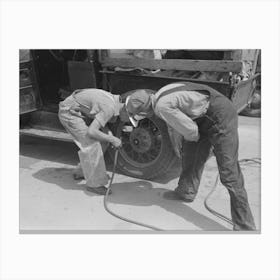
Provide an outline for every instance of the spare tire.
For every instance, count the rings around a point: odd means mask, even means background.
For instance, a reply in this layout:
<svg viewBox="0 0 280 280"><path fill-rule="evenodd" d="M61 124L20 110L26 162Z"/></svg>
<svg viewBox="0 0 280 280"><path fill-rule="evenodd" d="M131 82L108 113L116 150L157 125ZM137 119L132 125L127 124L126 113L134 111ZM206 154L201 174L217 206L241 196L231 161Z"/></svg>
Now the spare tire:
<svg viewBox="0 0 280 280"><path fill-rule="evenodd" d="M256 90L253 95L250 104L246 107L240 113L240 115L251 117L256 117L260 118L261 116L261 96L260 91Z"/></svg>
<svg viewBox="0 0 280 280"><path fill-rule="evenodd" d="M168 131L165 122L154 116L153 117L144 119L140 121L138 127L134 128L130 123L124 123L119 120L116 122L112 128L115 136L122 139L122 147L119 152L117 167L118 171L126 175L143 179L152 179L165 173L174 163L177 159L173 150L169 137ZM115 153L113 149L110 147L108 151L111 158L113 159Z"/></svg>

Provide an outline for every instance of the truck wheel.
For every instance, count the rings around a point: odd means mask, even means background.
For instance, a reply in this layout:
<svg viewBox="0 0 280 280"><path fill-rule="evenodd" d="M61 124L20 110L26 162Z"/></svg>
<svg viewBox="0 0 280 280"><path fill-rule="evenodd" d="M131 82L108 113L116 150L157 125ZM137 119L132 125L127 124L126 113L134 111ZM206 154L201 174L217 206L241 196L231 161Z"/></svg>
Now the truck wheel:
<svg viewBox="0 0 280 280"><path fill-rule="evenodd" d="M119 152L117 169L122 173L129 176L144 179L152 179L165 173L173 164L177 160L171 144L166 124L160 118L155 117L140 120L138 128L133 128L130 123L124 123L119 120L114 126L114 135L122 139L122 147ZM114 156L114 151L111 147L108 152L112 160Z"/></svg>
<svg viewBox="0 0 280 280"><path fill-rule="evenodd" d="M247 106L244 110L240 112L240 115L251 117L255 117L260 118L261 116L261 95L259 90L256 90L254 94L253 95L250 105L251 106Z"/></svg>

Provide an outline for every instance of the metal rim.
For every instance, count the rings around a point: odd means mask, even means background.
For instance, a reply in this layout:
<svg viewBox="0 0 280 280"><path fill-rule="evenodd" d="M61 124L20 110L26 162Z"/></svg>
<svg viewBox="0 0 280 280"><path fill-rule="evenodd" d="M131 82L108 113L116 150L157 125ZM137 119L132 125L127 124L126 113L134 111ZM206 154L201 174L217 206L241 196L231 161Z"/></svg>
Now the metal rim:
<svg viewBox="0 0 280 280"><path fill-rule="evenodd" d="M122 148L120 151L120 153L125 160L130 164L137 167L148 167L157 161L161 154L163 145L162 140L162 136L158 127L151 119L145 119L140 121L138 127L133 129L130 131L125 131L124 127L128 126L132 128L130 123L121 123L118 128L118 134L122 141Z"/></svg>

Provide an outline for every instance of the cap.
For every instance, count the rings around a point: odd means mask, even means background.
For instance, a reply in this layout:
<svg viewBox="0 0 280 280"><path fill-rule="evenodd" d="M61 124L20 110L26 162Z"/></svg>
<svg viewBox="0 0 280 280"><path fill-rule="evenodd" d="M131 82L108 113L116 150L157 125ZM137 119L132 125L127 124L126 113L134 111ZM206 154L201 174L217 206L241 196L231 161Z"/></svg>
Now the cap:
<svg viewBox="0 0 280 280"><path fill-rule="evenodd" d="M130 120L134 127L137 127L139 120L144 119L151 110L152 110L151 105L151 95L153 91L149 90L142 89L136 91L129 96L127 98L125 103L126 109L127 112Z"/></svg>

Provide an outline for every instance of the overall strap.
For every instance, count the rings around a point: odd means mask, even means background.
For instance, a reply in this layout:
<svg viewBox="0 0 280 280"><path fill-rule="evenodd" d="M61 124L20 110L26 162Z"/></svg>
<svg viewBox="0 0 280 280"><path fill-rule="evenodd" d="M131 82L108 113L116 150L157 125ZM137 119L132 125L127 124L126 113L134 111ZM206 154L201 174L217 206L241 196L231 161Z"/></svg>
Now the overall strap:
<svg viewBox="0 0 280 280"><path fill-rule="evenodd" d="M167 90L162 92L159 96L156 97L153 106L155 107L159 99L165 96L178 91L195 91L200 93L201 94L208 96L210 96L210 91L204 88L200 88L199 85L198 85L193 88L194 87L190 86L194 84L189 84L189 86L183 82L178 82L178 84L183 84L183 85L173 88Z"/></svg>

